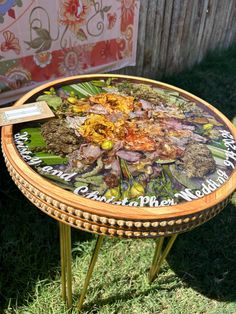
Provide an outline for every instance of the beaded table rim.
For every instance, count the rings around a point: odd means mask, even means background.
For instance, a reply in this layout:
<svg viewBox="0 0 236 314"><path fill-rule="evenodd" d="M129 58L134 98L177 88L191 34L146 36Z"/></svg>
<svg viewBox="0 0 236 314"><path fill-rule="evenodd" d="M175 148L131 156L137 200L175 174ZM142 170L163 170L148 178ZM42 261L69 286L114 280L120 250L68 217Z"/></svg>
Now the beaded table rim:
<svg viewBox="0 0 236 314"><path fill-rule="evenodd" d="M196 214L180 216L175 219L158 220L149 222L141 221L130 221L105 217L104 216L92 215L89 213L66 205L46 195L31 185L20 176L10 164L4 153L5 160L8 170L13 180L22 193L36 206L44 212L55 219L76 228L93 233L108 235L112 236L141 238L152 238L162 236L169 236L173 234L188 231L209 220L221 211L228 203L232 197L233 194L220 203L203 211Z"/></svg>

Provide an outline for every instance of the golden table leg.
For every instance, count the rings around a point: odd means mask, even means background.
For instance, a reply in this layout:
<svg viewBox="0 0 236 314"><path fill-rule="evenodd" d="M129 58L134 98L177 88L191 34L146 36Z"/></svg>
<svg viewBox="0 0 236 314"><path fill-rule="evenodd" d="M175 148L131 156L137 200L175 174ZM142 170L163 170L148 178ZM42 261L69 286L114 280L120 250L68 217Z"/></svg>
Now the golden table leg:
<svg viewBox="0 0 236 314"><path fill-rule="evenodd" d="M87 273L81 293L78 305L78 310L80 313L87 290L89 284L93 271L94 267L96 263L101 246L103 241L104 237L103 235L99 235L94 249L93 253Z"/></svg>
<svg viewBox="0 0 236 314"><path fill-rule="evenodd" d="M61 265L61 278L62 292L62 296L63 300L68 303L67 304L68 308L72 308L72 282L71 261L71 227L61 222L59 222L60 238L60 243Z"/></svg>
<svg viewBox="0 0 236 314"><path fill-rule="evenodd" d="M177 234L176 234L172 236L171 236L163 252L162 251L163 244L164 240L164 237L161 237L157 240L156 247L154 255L153 260L149 273L149 281L150 283L154 281L154 280L157 276L160 270L160 268L163 262L167 256L175 241L177 236Z"/></svg>
<svg viewBox="0 0 236 314"><path fill-rule="evenodd" d="M63 223L59 222L60 232L60 240L61 262L61 275L62 293L62 297L65 302L67 302L68 308L72 308L72 283L71 260L71 227ZM163 252L162 250L164 241L164 237L161 237L157 240L155 252L152 263L149 273L149 281L152 283L157 276L160 270L161 265L167 256L173 245L178 234L174 234L169 240ZM104 237L103 235L99 235L96 243L84 283L81 293L78 305L78 311L80 311L82 307L87 290L98 256Z"/></svg>

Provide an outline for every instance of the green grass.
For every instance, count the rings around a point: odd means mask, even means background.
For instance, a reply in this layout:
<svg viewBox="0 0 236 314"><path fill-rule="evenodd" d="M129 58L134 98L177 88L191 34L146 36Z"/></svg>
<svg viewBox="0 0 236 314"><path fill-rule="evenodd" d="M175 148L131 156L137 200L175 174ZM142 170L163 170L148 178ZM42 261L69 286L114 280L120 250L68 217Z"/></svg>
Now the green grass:
<svg viewBox="0 0 236 314"><path fill-rule="evenodd" d="M234 200L217 217L190 232L179 236L171 252L163 266L159 278L150 286L147 279L147 272L151 262L154 249L154 240L123 240L106 238L96 265L82 313L123 314L236 314L236 209ZM56 222L42 213L25 199L12 182L6 170L1 155L0 162L0 210L0 313L8 314L12 313L21 314L61 314L68 313L60 297L60 265L58 227ZM187 90L210 102L231 119L236 115L236 46L223 53L211 55L201 64L185 72L169 78L165 78L165 82L178 86ZM73 303L76 304L96 238L92 235L78 230L72 230L73 254ZM71 313L76 313L75 307Z"/></svg>
<svg viewBox="0 0 236 314"><path fill-rule="evenodd" d="M211 54L200 64L191 69L171 77L163 79L164 81L184 89L209 102L221 111L231 120L236 114L236 45L235 45L226 51Z"/></svg>

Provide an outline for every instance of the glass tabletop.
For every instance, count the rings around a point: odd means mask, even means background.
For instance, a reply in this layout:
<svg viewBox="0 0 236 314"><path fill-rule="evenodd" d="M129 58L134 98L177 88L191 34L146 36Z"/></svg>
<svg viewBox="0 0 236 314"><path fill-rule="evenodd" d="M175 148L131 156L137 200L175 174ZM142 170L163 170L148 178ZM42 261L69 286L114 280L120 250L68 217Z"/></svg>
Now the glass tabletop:
<svg viewBox="0 0 236 314"><path fill-rule="evenodd" d="M150 83L112 77L106 79L92 78L79 82L67 83L41 91L34 100L45 100L54 112L56 117L47 121L28 123L24 125L20 125L14 133L14 142L22 158L40 175L63 188L83 197L94 200L118 205L158 207L163 206L170 206L204 197L222 186L229 178L235 166L236 160L236 144L233 135L226 124L217 113L198 101L192 99L175 90L161 86L155 86Z"/></svg>
<svg viewBox="0 0 236 314"><path fill-rule="evenodd" d="M177 230L173 225L195 221L196 226L211 218L225 206L235 190L236 138L235 128L223 114L203 100L179 88L160 82L143 78L120 75L98 74L66 78L45 84L31 91L18 101L15 105L45 100L56 116L46 120L29 122L12 126L3 127L3 150L11 172L22 190L28 198L33 197L35 205L58 218L82 224L91 223L95 229L108 225L116 231L142 227L144 232L150 226L152 232L157 225L170 226L172 234ZM184 226L181 230L192 228L192 224Z"/></svg>

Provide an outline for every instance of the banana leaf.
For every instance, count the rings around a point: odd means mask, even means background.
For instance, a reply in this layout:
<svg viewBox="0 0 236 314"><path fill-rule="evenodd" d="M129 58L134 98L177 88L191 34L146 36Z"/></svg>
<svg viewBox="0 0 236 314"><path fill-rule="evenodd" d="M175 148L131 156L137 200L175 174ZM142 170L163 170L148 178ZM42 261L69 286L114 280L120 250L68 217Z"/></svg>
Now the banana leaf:
<svg viewBox="0 0 236 314"><path fill-rule="evenodd" d="M207 145L207 146L210 150L213 156L216 157L223 159L227 158L226 157L225 152L226 154L226 150L222 149L221 148L210 145Z"/></svg>
<svg viewBox="0 0 236 314"><path fill-rule="evenodd" d="M83 83L67 85L68 86L64 86L61 88L69 94L71 94L73 91L73 94L79 98L85 98L98 94L102 92L102 90L100 87L96 86L90 82L83 82Z"/></svg>
<svg viewBox="0 0 236 314"><path fill-rule="evenodd" d="M39 170L37 171L44 177L55 182L56 184L57 185L64 189L72 191L74 190L73 184L72 186L71 182L67 182L59 177L58 176L49 174Z"/></svg>
<svg viewBox="0 0 236 314"><path fill-rule="evenodd" d="M175 159L159 159L155 161L156 163L161 164L169 164L175 162Z"/></svg>
<svg viewBox="0 0 236 314"><path fill-rule="evenodd" d="M43 152L38 152L34 154L34 155L39 158L45 163L43 164L50 165L55 165L66 164L68 161L68 159L57 155Z"/></svg>
<svg viewBox="0 0 236 314"><path fill-rule="evenodd" d="M214 158L216 165L220 167L221 168L227 168L227 166L225 166L224 159L218 157L214 157Z"/></svg>
<svg viewBox="0 0 236 314"><path fill-rule="evenodd" d="M41 128L39 127L36 127L32 128L25 128L20 130L21 135L22 134L25 132L27 132L29 136L29 140L27 143L28 148L31 150L37 147L38 149L38 147L42 148L42 149L46 147L46 143L41 133Z"/></svg>
<svg viewBox="0 0 236 314"><path fill-rule="evenodd" d="M40 95L37 99L37 101L46 101L49 107L50 107L55 110L57 110L59 106L60 107L62 103L62 99L59 96L55 95L50 95L44 94L46 95Z"/></svg>
<svg viewBox="0 0 236 314"><path fill-rule="evenodd" d="M188 178L186 174L182 171L178 171L175 166L174 164L170 165L169 164L169 169L174 178L181 184L187 188L192 189L199 189L201 186L200 180L198 183L197 179L192 179Z"/></svg>
<svg viewBox="0 0 236 314"><path fill-rule="evenodd" d="M223 149L223 150L227 148L225 146L223 140L212 140L211 142L211 146Z"/></svg>

